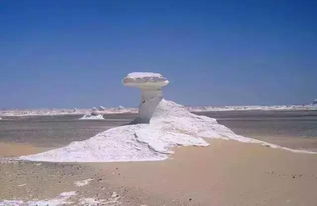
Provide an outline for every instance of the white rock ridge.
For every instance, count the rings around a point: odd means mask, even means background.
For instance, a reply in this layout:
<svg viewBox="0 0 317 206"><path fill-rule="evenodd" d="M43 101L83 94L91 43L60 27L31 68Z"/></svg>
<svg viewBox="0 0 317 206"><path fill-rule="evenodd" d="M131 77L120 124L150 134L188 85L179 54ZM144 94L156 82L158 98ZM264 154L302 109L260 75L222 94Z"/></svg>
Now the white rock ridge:
<svg viewBox="0 0 317 206"><path fill-rule="evenodd" d="M215 133L211 127L216 126L214 129L219 128L215 120L207 118L208 122L204 121L205 117L196 116L190 113L183 107L175 103L163 99L157 107L149 124L139 124L122 126L110 129L84 141L73 142L67 146L42 153L19 157L24 160L41 161L64 162L102 162L125 161L149 161L166 159L168 153L172 153L171 148L180 145L188 145L207 146L208 144L201 138L207 136L207 131L202 130L207 123L212 135Z"/></svg>

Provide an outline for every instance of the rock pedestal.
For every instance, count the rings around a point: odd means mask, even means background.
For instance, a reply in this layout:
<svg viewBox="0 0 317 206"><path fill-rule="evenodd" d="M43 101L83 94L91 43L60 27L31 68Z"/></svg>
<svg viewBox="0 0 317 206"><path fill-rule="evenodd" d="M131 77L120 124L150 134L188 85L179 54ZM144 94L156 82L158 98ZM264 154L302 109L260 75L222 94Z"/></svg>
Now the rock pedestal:
<svg viewBox="0 0 317 206"><path fill-rule="evenodd" d="M135 72L129 74L123 79L123 83L125 86L134 87L141 89L141 102L139 106L139 115L138 122L146 123L150 120L155 109L159 103L162 99L163 98L162 87L166 86L169 82L165 77L158 73Z"/></svg>

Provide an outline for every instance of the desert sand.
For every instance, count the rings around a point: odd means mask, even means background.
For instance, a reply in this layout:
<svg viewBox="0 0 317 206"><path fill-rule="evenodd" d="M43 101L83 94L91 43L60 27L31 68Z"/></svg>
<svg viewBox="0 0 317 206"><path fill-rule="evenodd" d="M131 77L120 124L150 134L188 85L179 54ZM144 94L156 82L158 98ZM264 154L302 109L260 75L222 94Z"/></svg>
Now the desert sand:
<svg viewBox="0 0 317 206"><path fill-rule="evenodd" d="M0 142L0 157L5 157L20 156L26 154L33 154L41 152L48 150L48 148L44 148L33 146L32 144L22 143L10 143Z"/></svg>
<svg viewBox="0 0 317 206"><path fill-rule="evenodd" d="M11 200L17 200L52 199L62 192L75 191L77 195L70 198L73 205L78 205L83 199L92 198L97 201L103 201L104 205L202 205L215 206L224 205L228 206L233 205L271 205L296 205L315 206L317 202L316 192L317 188L317 155L295 153L279 149L274 149L260 145L222 140L211 140L209 147L183 147L177 148L174 155L169 159L164 161L144 162L98 163L44 163L20 161L3 161L0 165L0 199ZM44 148L31 148L27 144L23 150L21 145L16 145L19 150L15 149L16 155L11 152L11 156L17 156L35 153ZM88 184L80 187L75 185L75 181L91 179Z"/></svg>

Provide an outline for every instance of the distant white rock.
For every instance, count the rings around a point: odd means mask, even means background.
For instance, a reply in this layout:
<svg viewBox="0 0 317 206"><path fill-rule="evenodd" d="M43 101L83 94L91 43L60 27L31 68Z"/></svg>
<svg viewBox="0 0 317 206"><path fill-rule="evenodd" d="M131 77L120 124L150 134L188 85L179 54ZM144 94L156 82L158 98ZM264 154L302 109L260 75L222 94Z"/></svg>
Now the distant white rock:
<svg viewBox="0 0 317 206"><path fill-rule="evenodd" d="M51 116L56 115L82 115L87 114L92 112L97 115L100 114L107 114L130 113L138 113L138 108L128 108L118 106L120 107L109 108L105 108L105 110L101 111L100 110L92 111L92 109L47 109L13 110L0 110L0 116L43 116L47 115ZM217 111L252 111L250 110L266 111L313 111L317 110L317 104L312 102L312 104L306 105L286 105L264 106L258 106L254 105L248 106L188 106L186 107L189 111L194 112Z"/></svg>
<svg viewBox="0 0 317 206"><path fill-rule="evenodd" d="M79 119L81 120L104 120L103 115L101 114L95 115L91 114L88 114L84 115L84 116Z"/></svg>
<svg viewBox="0 0 317 206"><path fill-rule="evenodd" d="M103 111L107 109L106 108L102 106L99 106L99 111Z"/></svg>
<svg viewBox="0 0 317 206"><path fill-rule="evenodd" d="M317 105L317 99L314 99L312 103L313 105Z"/></svg>
<svg viewBox="0 0 317 206"><path fill-rule="evenodd" d="M71 115L76 114L76 115L80 114L84 114L89 112L89 109L77 109L73 108L75 109L23 109L5 110L0 110L0 116L44 116L49 115L47 116L60 115Z"/></svg>
<svg viewBox="0 0 317 206"><path fill-rule="evenodd" d="M260 106L252 105L250 106L190 106L186 107L192 112L197 112L216 111L302 111L300 110L306 111L310 111L317 110L317 105L285 105L265 106Z"/></svg>

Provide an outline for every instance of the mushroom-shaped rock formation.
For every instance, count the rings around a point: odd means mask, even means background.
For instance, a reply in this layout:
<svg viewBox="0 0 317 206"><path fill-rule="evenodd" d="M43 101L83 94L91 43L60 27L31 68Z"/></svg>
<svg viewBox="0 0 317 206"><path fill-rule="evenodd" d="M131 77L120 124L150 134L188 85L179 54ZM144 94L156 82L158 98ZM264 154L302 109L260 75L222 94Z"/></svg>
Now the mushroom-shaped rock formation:
<svg viewBox="0 0 317 206"><path fill-rule="evenodd" d="M148 123L151 118L153 113L155 109L159 103L163 98L162 89L162 87L166 86L169 82L165 77L158 73L142 72L134 72L129 74L123 79L123 83L125 86L134 87L141 89L141 102L139 106L139 118L135 121L139 122Z"/></svg>
<svg viewBox="0 0 317 206"><path fill-rule="evenodd" d="M219 124L215 119L190 113L186 108L174 102L162 99L162 94L161 87L167 85L168 81L159 74L151 73L132 73L126 77L123 81L125 85L137 87L142 90L142 102L140 106L140 117L144 120L150 120L148 124L135 124L125 125L109 129L96 135L86 140L73 142L66 146L41 153L18 157L22 160L60 162L108 162L131 161L149 161L162 160L167 158L169 153L173 153L172 148L178 146L207 146L208 144L203 138L230 139L250 143L257 143L275 148L282 148L276 145L245 137L236 134L226 127ZM287 148L283 148L284 149L293 151L311 153L308 151L291 150Z"/></svg>

